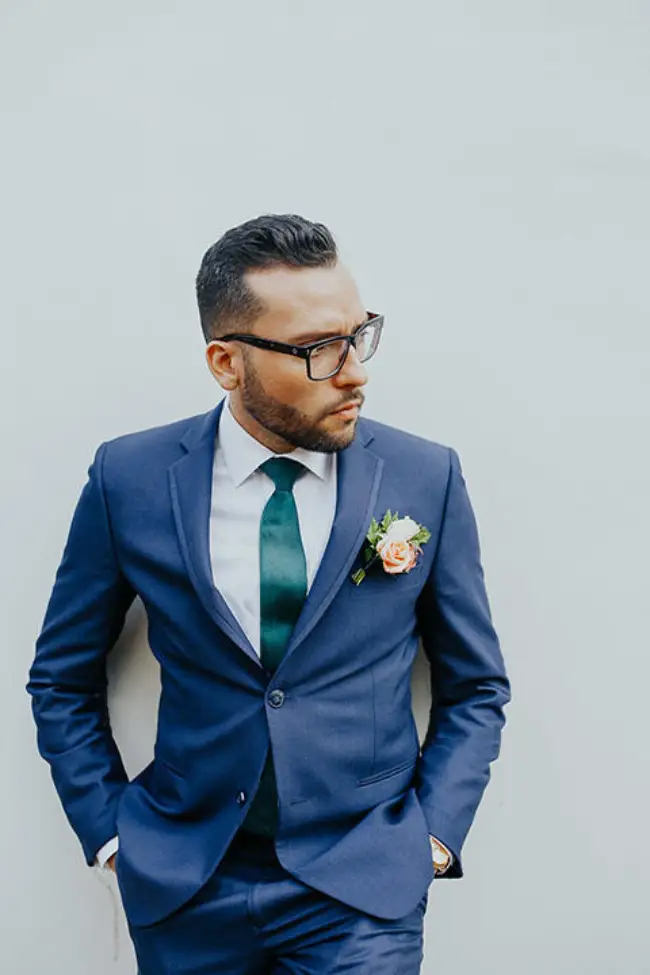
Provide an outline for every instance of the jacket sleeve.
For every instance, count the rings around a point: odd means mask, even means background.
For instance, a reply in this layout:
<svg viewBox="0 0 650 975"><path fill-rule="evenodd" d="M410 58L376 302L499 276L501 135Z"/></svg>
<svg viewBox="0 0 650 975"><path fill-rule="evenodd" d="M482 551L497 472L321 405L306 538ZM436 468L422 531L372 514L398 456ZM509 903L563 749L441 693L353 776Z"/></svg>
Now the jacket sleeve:
<svg viewBox="0 0 650 975"><path fill-rule="evenodd" d="M463 875L460 852L490 776L490 764L499 754L502 728L505 722L503 708L510 699L510 688L497 635L493 626L481 563L477 526L457 452L450 447L450 467L438 544L430 575L418 602L418 618L423 647L431 666L432 703L430 719L418 768L417 793L431 834L439 838L454 854L453 866L442 876L459 877Z"/></svg>
<svg viewBox="0 0 650 975"><path fill-rule="evenodd" d="M127 611L135 595L117 563L104 491L103 470L106 444L101 444L89 469L88 478L77 504L39 637L26 689L31 696L40 755L50 764L53 781L70 824L80 840L89 866L98 850L116 833L116 806L128 779L117 747L111 733L107 707L106 656L120 634Z"/></svg>

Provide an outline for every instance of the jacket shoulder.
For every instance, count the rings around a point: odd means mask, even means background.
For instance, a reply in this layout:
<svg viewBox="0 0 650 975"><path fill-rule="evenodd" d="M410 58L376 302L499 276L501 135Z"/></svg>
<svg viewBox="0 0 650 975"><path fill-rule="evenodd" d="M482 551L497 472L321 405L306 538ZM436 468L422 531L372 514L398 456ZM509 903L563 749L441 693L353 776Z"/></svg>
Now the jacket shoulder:
<svg viewBox="0 0 650 975"><path fill-rule="evenodd" d="M180 443L187 433L200 427L209 414L203 413L181 419L164 424L119 435L103 442L99 449L103 449L106 461L113 469L124 470L135 464L140 471L150 462L162 462L168 465L183 454Z"/></svg>
<svg viewBox="0 0 650 975"><path fill-rule="evenodd" d="M379 421L367 418L360 421L362 428L373 440L369 447L380 454L403 454L429 457L432 461L449 465L450 455L455 452L451 446L438 442Z"/></svg>

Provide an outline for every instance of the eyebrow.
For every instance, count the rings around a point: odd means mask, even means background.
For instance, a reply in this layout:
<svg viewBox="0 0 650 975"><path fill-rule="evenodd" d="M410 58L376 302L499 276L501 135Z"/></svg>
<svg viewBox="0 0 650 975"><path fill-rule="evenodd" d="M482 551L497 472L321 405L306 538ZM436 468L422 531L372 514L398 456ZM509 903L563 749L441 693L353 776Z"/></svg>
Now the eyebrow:
<svg viewBox="0 0 650 975"><path fill-rule="evenodd" d="M342 337L345 333L332 330L324 333L320 333L315 331L306 332L291 339L287 344L295 345L308 344L313 341L318 341L323 339L338 337ZM366 312L366 316L362 322L354 326L351 334L353 334L364 324L371 318L370 314Z"/></svg>

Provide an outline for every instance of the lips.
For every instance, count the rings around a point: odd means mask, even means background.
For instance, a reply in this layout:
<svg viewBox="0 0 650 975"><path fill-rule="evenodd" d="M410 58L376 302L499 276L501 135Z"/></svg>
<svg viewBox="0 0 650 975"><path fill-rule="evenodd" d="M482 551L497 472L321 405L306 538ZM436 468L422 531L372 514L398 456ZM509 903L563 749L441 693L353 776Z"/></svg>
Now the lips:
<svg viewBox="0 0 650 975"><path fill-rule="evenodd" d="M332 413L339 413L349 411L356 408L360 408L363 402L356 400L347 403L337 409Z"/></svg>

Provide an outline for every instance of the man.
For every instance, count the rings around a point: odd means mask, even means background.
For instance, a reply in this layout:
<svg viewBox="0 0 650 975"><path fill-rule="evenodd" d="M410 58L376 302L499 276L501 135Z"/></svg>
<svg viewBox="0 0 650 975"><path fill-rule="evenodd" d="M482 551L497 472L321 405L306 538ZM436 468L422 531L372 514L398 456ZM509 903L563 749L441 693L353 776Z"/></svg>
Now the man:
<svg viewBox="0 0 650 975"><path fill-rule="evenodd" d="M476 524L456 451L360 416L368 362L379 344L384 317L367 311L326 227L293 215L265 215L229 230L205 255L196 281L209 369L227 396L209 413L100 444L78 503L39 639L28 685L43 755L88 862L114 867L141 975L187 975L269 973L412 975L421 968L423 918L433 874L461 877L461 849L498 753L509 686L485 591ZM150 647L160 664L162 686L154 760L129 782L109 727L104 662L136 594L146 607ZM428 732L421 749L411 709L411 669L420 638L431 664L433 701Z"/></svg>

